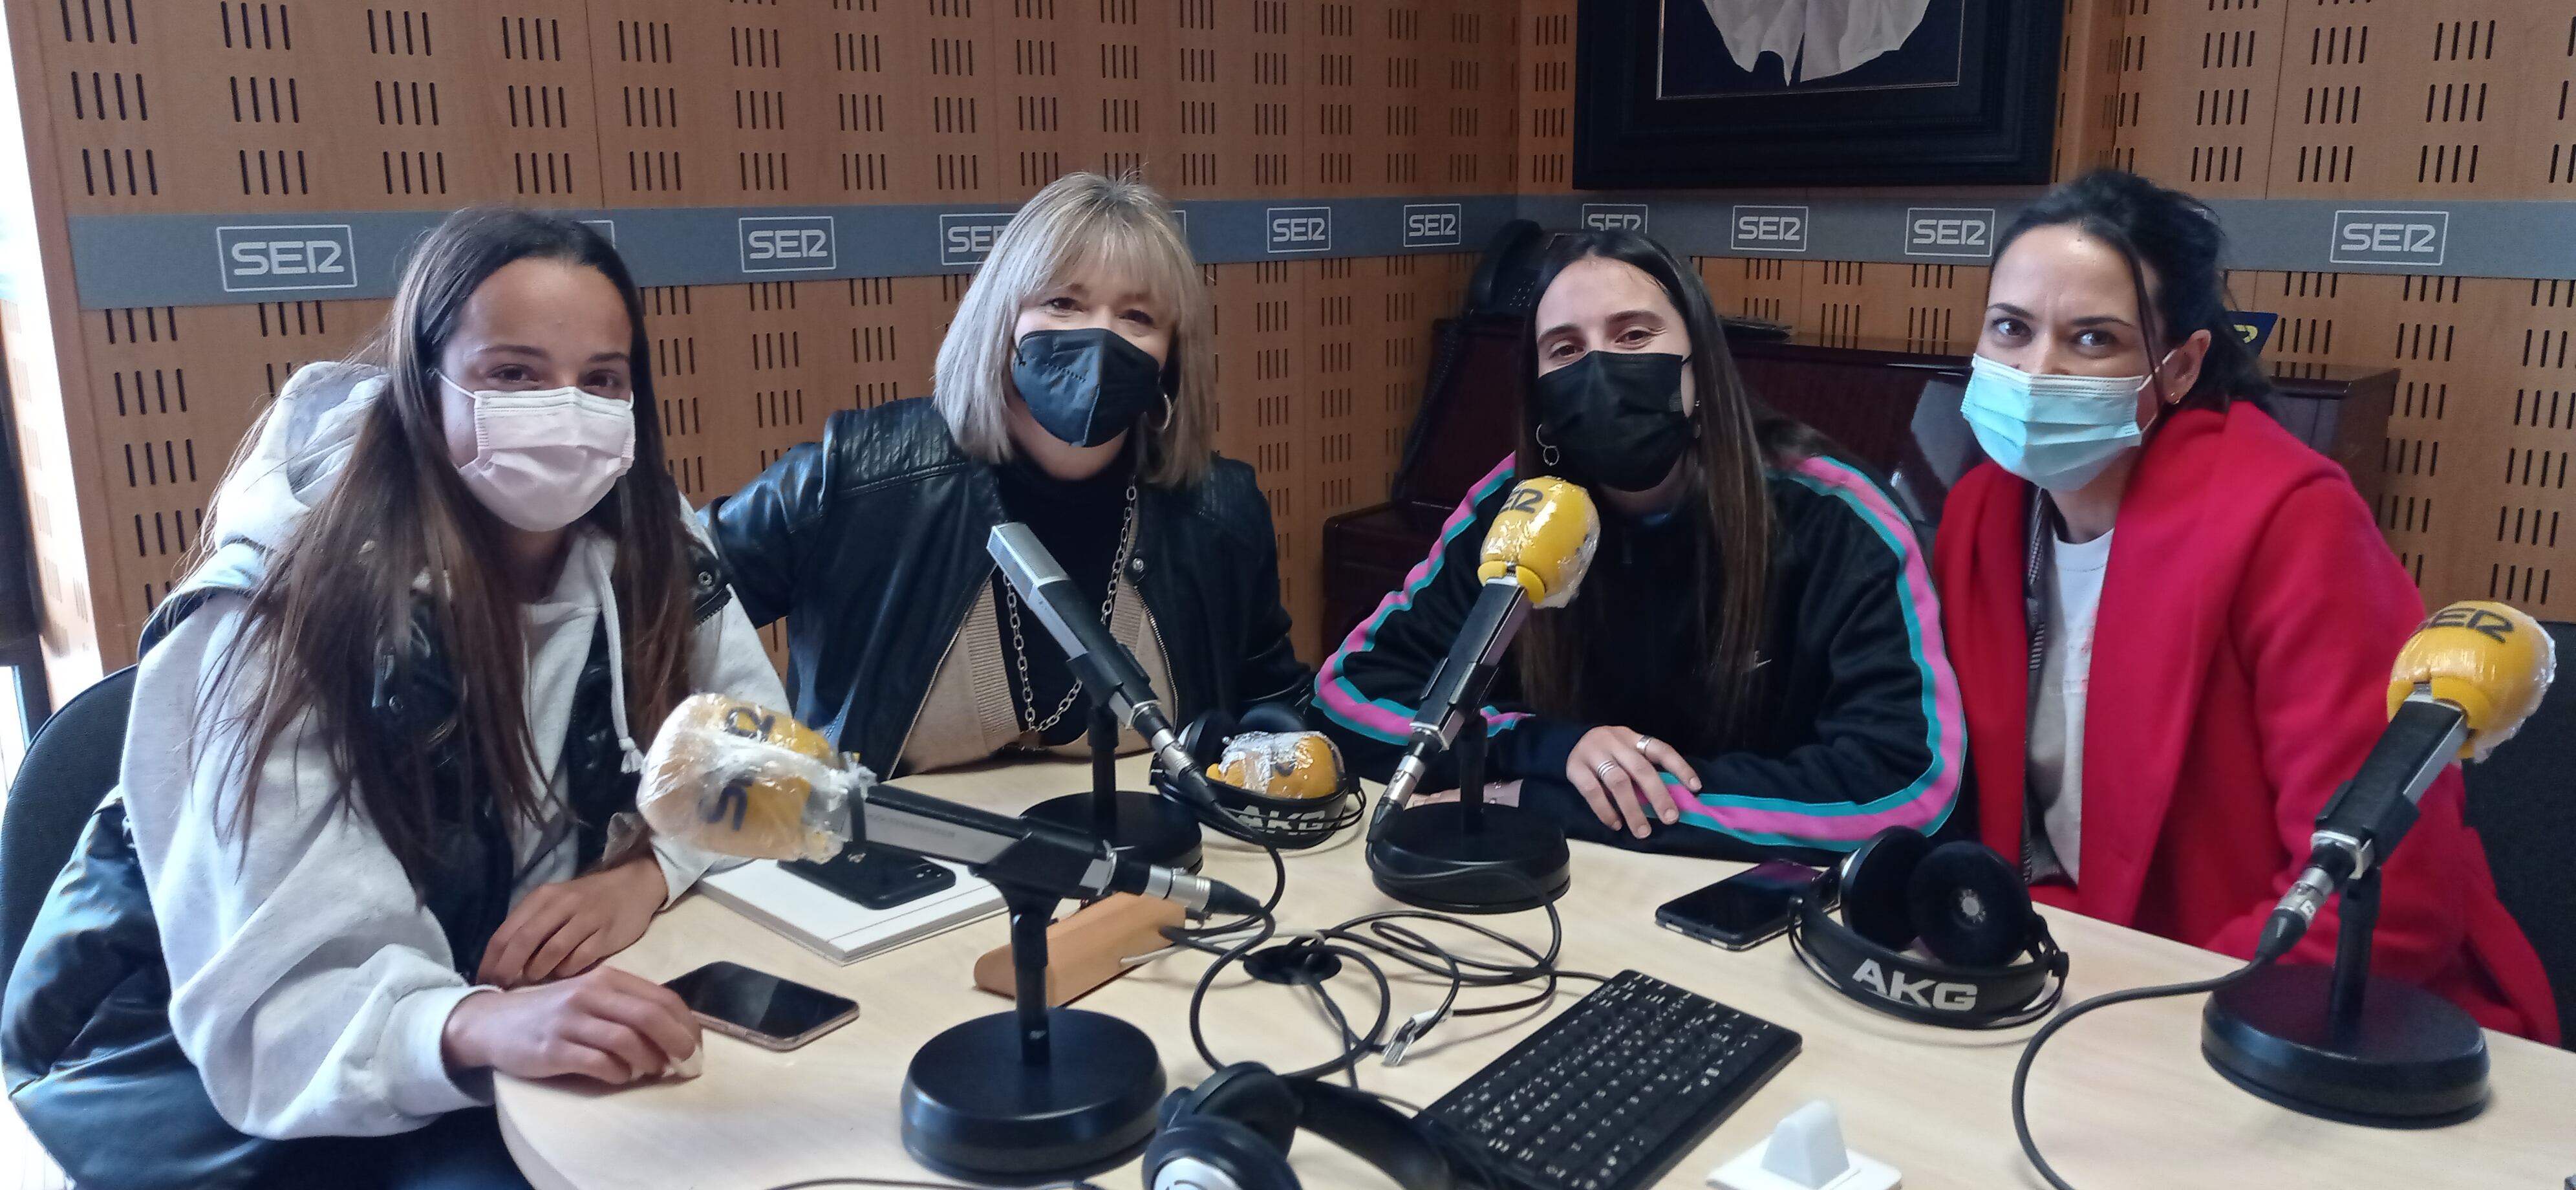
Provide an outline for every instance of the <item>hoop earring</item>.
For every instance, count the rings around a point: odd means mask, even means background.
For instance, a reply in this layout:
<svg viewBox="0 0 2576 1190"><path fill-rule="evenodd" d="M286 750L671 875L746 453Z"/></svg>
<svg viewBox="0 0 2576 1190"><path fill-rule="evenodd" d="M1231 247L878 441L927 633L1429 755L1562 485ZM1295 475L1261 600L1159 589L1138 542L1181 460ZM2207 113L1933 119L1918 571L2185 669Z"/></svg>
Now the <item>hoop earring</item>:
<svg viewBox="0 0 2576 1190"><path fill-rule="evenodd" d="M1542 447L1542 461L1544 466L1553 468L1558 465L1560 458L1560 453L1557 447L1547 442L1538 430L1533 429L1532 433L1533 439Z"/></svg>
<svg viewBox="0 0 2576 1190"><path fill-rule="evenodd" d="M1167 431L1171 426L1176 415L1176 403L1170 393L1165 392L1165 414L1159 426L1155 429L1158 434Z"/></svg>

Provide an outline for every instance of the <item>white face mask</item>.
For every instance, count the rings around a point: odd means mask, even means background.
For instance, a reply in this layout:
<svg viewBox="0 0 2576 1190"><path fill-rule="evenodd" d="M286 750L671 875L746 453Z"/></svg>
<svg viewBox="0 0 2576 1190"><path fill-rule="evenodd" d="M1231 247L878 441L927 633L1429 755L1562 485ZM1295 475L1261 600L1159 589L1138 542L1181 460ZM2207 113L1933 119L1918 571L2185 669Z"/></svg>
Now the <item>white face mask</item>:
<svg viewBox="0 0 2576 1190"><path fill-rule="evenodd" d="M2002 468L2048 491L2070 491L2083 488L2143 438L2137 419L2137 394L2150 382L2151 376L2100 377L2057 374L2034 375L1980 355L1972 357L1972 374L1963 398L1962 412L1986 454Z"/></svg>
<svg viewBox="0 0 2576 1190"><path fill-rule="evenodd" d="M457 469L465 484L486 507L505 522L523 530L542 532L564 528L593 508L631 466L636 436L632 402L593 395L576 387L536 391L470 391L442 374L441 382L471 400L476 456Z"/></svg>

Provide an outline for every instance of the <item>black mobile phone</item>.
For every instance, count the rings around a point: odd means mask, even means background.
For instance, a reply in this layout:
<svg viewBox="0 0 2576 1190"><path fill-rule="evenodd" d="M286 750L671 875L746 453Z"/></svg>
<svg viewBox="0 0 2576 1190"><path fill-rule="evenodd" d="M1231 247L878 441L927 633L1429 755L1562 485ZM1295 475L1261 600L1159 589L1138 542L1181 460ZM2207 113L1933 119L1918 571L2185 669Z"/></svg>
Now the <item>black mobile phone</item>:
<svg viewBox="0 0 2576 1190"><path fill-rule="evenodd" d="M859 1009L855 1001L730 962L713 962L667 982L665 986L679 995L703 1025L771 1050L790 1051L857 1017Z"/></svg>
<svg viewBox="0 0 2576 1190"><path fill-rule="evenodd" d="M845 850L830 860L818 862L801 860L784 862L781 867L872 910L887 910L955 886L956 876L952 869L931 860L884 851Z"/></svg>
<svg viewBox="0 0 2576 1190"><path fill-rule="evenodd" d="M1818 870L1792 861L1776 860L1766 862L1667 902L1657 909L1657 923L1683 934L1733 950L1748 949L1785 931L1790 921L1792 900L1797 894L1813 887L1819 875Z"/></svg>

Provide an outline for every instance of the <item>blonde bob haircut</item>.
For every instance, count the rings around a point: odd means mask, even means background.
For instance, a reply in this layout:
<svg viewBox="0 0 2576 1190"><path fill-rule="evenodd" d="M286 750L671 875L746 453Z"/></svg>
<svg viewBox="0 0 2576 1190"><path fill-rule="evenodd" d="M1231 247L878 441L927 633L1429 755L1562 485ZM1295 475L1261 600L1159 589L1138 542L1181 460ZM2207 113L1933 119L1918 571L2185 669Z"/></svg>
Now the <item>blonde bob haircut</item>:
<svg viewBox="0 0 2576 1190"><path fill-rule="evenodd" d="M1024 306L1043 292L1083 275L1129 278L1151 298L1169 321L1171 347L1165 373L1172 380L1168 421L1149 413L1139 424L1142 480L1166 488L1193 485L1207 473L1212 453L1210 399L1215 369L1209 334L1210 312L1195 262L1164 198L1137 179L1077 171L1041 189L1006 225L964 295L936 356L933 401L961 449L971 457L998 465L1014 452L1007 428L1016 322Z"/></svg>

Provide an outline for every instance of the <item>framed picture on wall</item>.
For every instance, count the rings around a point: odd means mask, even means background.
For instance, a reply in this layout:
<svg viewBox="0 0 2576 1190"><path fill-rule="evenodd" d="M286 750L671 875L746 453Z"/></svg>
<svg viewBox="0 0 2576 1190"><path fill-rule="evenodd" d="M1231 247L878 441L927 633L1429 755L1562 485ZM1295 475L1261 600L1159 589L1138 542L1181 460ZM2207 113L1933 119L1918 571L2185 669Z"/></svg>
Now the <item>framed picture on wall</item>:
<svg viewBox="0 0 2576 1190"><path fill-rule="evenodd" d="M1580 189L1841 185L2042 184L2049 179L2062 21L2060 0L1580 0L1572 181Z"/></svg>

